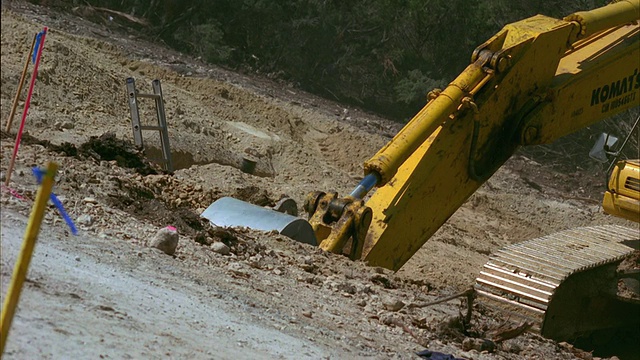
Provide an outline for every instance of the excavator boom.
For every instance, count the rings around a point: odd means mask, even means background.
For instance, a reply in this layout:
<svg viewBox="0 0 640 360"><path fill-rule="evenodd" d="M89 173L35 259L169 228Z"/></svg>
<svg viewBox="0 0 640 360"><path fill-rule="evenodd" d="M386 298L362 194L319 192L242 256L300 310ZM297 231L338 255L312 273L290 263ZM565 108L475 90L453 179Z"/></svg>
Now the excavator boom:
<svg viewBox="0 0 640 360"><path fill-rule="evenodd" d="M363 257L369 264L398 270L473 193L521 146L547 143L622 111L640 105L640 27L631 21L638 19L640 8L639 1L624 1L588 12L577 13L561 20L538 15L507 26L475 51L472 64L444 90L432 95L432 99L390 142L365 164L365 172L378 174L381 185L365 204L372 209L373 217L363 248Z"/></svg>

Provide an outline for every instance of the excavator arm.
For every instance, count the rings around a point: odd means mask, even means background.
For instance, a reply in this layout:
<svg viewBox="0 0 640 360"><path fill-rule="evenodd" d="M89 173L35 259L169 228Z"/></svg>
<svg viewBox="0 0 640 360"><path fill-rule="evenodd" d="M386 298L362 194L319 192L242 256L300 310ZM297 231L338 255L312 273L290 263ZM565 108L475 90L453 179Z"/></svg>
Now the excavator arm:
<svg viewBox="0 0 640 360"><path fill-rule="evenodd" d="M201 215L217 226L245 226L265 230L275 230L299 241L317 245L325 250L364 260L370 265L399 270L470 196L511 157L518 147L548 143L622 111L640 105L640 0L622 0L592 11L579 12L560 20L540 15L508 25L473 52L470 65L444 89L429 92L427 105L385 146L364 164L364 178L349 195L340 197L336 192L314 192L308 195L304 207L309 216L309 222L229 198L217 200ZM477 294L524 309L539 321L537 327L543 335L564 341L599 329L637 323L640 308L636 300L618 299L618 264L634 250L623 243L638 243L638 230L614 226L575 229L515 244L494 254L476 279ZM638 180L640 163L623 161L614 169L604 203L605 211L638 221L640 184Z"/></svg>
<svg viewBox="0 0 640 360"><path fill-rule="evenodd" d="M427 104L390 142L364 164L365 177L349 196L340 197L335 193L314 192L308 196L305 206L320 247L329 251L349 254L352 259L363 259L371 265L398 270L489 177L521 146L547 143L622 111L640 105L640 35L637 21L640 17L640 0L625 0L595 10L575 13L561 20L539 15L507 25L501 31L475 50L469 66L443 90L432 90ZM373 194L365 201L365 195L374 188Z"/></svg>

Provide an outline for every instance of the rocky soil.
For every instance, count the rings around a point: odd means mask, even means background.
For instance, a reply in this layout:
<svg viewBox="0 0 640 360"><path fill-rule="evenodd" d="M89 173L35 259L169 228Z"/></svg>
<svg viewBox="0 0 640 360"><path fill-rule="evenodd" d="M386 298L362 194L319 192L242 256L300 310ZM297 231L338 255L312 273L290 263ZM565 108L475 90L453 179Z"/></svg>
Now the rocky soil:
<svg viewBox="0 0 640 360"><path fill-rule="evenodd" d="M291 86L210 66L146 40L142 35L113 23L87 21L87 11L66 14L14 0L9 8L3 1L1 44L1 120L4 129L33 33L49 27L26 130L9 187L2 190L2 294L6 293L21 238L37 187L30 168L54 161L61 165L54 190L79 228L80 236L73 236L53 208L47 214L5 354L9 358L343 358L417 358L416 352L427 349L469 359L591 359L592 354L527 333L488 348L472 339L496 340L495 334L507 324L507 317L474 300L470 323L463 322L468 306L464 296L433 306L415 306L467 290L491 253L506 245L573 227L611 223L638 226L603 214L599 204L604 180L594 165L566 165L569 171L557 172L548 159L518 153L471 198L397 274L349 260L275 234L243 229L214 229L198 215L216 199L228 195L266 207L287 195L301 205L308 191L333 190L347 194L361 178L361 163L386 143L401 126L371 114L306 94ZM145 132L146 153L135 150L124 81L133 76L141 92L149 92L152 79L161 79L176 173L168 175L152 162L160 156L158 136ZM173 256L149 247L158 229L175 225L180 240ZM4 182L23 105L22 101L10 133L2 132L1 165ZM154 107L142 102L140 117L150 125L155 118ZM258 161L254 175L239 170L245 156ZM614 347L602 357L617 354Z"/></svg>

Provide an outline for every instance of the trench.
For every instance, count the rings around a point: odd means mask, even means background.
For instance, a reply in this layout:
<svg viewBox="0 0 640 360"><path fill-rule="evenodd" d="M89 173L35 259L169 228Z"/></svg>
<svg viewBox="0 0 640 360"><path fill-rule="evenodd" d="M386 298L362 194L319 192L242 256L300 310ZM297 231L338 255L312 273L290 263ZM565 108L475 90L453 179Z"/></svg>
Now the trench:
<svg viewBox="0 0 640 360"><path fill-rule="evenodd" d="M219 165L230 166L255 176L270 178L275 177L276 173L271 165L265 161L258 159L252 167L247 167L247 163L241 155L237 154L227 153L223 155L219 154L207 154L207 160L201 161L196 161L193 154L187 151L171 149L171 157L174 171L185 169L195 166L205 165L214 163ZM162 151L159 147L145 145L144 156L149 160L161 166L163 159Z"/></svg>

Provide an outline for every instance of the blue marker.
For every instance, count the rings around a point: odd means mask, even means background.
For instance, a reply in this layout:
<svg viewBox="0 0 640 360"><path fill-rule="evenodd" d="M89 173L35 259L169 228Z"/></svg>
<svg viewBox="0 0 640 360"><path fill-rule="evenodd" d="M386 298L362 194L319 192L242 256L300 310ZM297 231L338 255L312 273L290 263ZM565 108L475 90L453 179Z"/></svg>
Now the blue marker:
<svg viewBox="0 0 640 360"><path fill-rule="evenodd" d="M45 33L42 31L37 34L36 39L35 45L33 50L32 59L32 63L36 64L35 63L37 58L37 55L39 51L39 47L42 36Z"/></svg>
<svg viewBox="0 0 640 360"><path fill-rule="evenodd" d="M50 196L51 201L56 207L67 224L70 228L73 235L77 235L77 230L72 220L69 216L64 209L63 205L53 192L52 192ZM33 173L37 180L38 184L40 184L46 171L37 167L32 168Z"/></svg>

